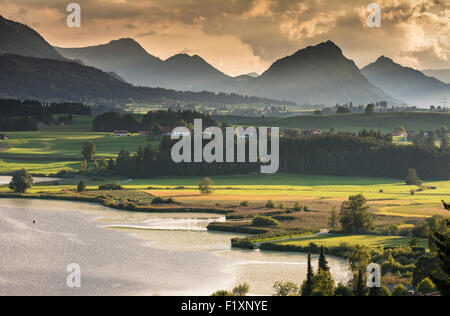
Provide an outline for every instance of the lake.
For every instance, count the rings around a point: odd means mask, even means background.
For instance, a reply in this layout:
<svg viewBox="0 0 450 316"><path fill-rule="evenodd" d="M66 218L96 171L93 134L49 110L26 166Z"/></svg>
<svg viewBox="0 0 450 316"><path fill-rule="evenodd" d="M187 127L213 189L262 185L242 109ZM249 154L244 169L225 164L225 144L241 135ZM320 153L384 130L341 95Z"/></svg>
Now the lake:
<svg viewBox="0 0 450 316"><path fill-rule="evenodd" d="M225 221L224 216L212 214L154 214L119 211L93 204L61 201L10 199L0 199L0 295L209 295L219 289L232 289L235 285L245 282L250 283L250 292L255 295L273 295L273 283L278 280L291 281L300 284L306 276L306 256L301 254L230 249L230 239L240 236L236 234L208 232L205 227L212 221ZM344 259L328 257L332 273L336 281L348 281L351 275ZM74 262L81 266L82 286L76 290L66 287L67 266ZM317 256L313 256L313 263L317 265Z"/></svg>

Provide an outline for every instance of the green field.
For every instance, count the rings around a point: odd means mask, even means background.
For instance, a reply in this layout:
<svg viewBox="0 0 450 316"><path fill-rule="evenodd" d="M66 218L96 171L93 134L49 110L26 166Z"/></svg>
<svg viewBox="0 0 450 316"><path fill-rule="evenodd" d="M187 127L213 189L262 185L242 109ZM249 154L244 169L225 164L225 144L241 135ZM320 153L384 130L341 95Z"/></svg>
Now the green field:
<svg viewBox="0 0 450 316"><path fill-rule="evenodd" d="M236 117L220 118L229 123L234 124L250 126L257 126L278 127L288 129L314 129L329 130L333 128L338 131L357 132L364 129L380 131L386 133L393 132L397 126L402 125L408 130L435 130L443 126L450 128L450 114L444 113L414 112L394 112L392 113L376 113L370 116L363 113L340 114L328 115L309 115L292 117L283 119L263 118L254 118Z"/></svg>
<svg viewBox="0 0 450 316"><path fill-rule="evenodd" d="M295 238L290 240L274 241L274 243L284 245L307 246L311 243L321 246L327 247L338 246L342 244L357 245L364 245L370 247L389 247L408 246L411 239L407 237L389 236L361 235L352 235L348 236L340 235L325 235L323 236L318 236ZM428 241L422 238L417 246L421 247L428 248Z"/></svg>

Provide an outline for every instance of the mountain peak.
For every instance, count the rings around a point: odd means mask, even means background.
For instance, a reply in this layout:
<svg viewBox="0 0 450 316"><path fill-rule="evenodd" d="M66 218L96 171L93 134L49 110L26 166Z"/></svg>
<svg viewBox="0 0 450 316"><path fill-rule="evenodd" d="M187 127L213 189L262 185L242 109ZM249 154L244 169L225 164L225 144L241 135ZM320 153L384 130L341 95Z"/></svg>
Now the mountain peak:
<svg viewBox="0 0 450 316"><path fill-rule="evenodd" d="M141 46L138 42L131 38L121 38L117 40L113 40L108 43L108 45L117 46L125 46L129 47L132 46L141 48Z"/></svg>
<svg viewBox="0 0 450 316"><path fill-rule="evenodd" d="M394 64L395 63L392 59L387 57L383 55L381 56L377 59L376 63L390 63Z"/></svg>

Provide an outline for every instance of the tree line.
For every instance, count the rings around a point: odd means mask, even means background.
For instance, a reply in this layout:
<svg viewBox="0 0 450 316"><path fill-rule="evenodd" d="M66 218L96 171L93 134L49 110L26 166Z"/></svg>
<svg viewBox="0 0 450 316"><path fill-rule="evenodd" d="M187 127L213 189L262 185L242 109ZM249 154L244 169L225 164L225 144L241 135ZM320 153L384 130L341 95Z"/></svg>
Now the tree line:
<svg viewBox="0 0 450 316"><path fill-rule="evenodd" d="M388 136L375 133L363 132L358 134L342 133L330 133L312 136L282 137L280 141L280 172L298 174L348 176L385 177L404 179L412 168L416 170L419 178L431 180L446 180L450 178L450 151L444 151L437 147L426 147L414 145L406 146L395 145ZM158 147L150 144L144 148L140 148L135 155L123 149L119 154L116 159L111 161L107 169L109 173L131 177L144 178L159 176L206 176L259 173L261 163L174 163L171 158L171 149L175 142L165 135ZM248 143L246 149L246 157L250 156ZM205 139L204 146L210 141ZM235 156L238 148L235 147Z"/></svg>
<svg viewBox="0 0 450 316"><path fill-rule="evenodd" d="M163 125L171 128L180 127L184 127L193 128L192 123L194 119L202 119L203 123L206 127L215 126L221 126L221 124L210 116L197 111L187 110L175 111L171 110L165 111L159 110L161 111L150 111L140 120L133 114L129 113L122 115L116 112L109 112L99 115L94 119L93 126L93 131L100 132L111 132L117 130L122 130L135 131L142 130L149 131L157 135L161 134Z"/></svg>
<svg viewBox="0 0 450 316"><path fill-rule="evenodd" d="M54 123L53 114L68 114L68 118L60 118L57 122L64 123L70 123L72 120L72 115L91 115L91 111L90 107L80 103L50 103L48 104L33 100L25 100L25 101L10 99L0 99L0 131L32 131L37 129L37 123L42 122L48 124Z"/></svg>

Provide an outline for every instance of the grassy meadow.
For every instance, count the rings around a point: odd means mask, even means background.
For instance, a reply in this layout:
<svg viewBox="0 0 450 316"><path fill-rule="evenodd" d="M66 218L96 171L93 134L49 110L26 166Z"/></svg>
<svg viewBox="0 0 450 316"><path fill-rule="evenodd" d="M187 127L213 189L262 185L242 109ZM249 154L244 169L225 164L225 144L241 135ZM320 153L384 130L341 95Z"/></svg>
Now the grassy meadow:
<svg viewBox="0 0 450 316"><path fill-rule="evenodd" d="M338 246L342 244L357 245L364 245L370 247L407 247L411 239L407 237L391 236L363 235L339 235L329 234L331 235L303 237L279 241L273 241L275 243L283 245L308 246L311 242L319 246L329 247ZM428 240L421 239L418 245L419 247L428 248Z"/></svg>

